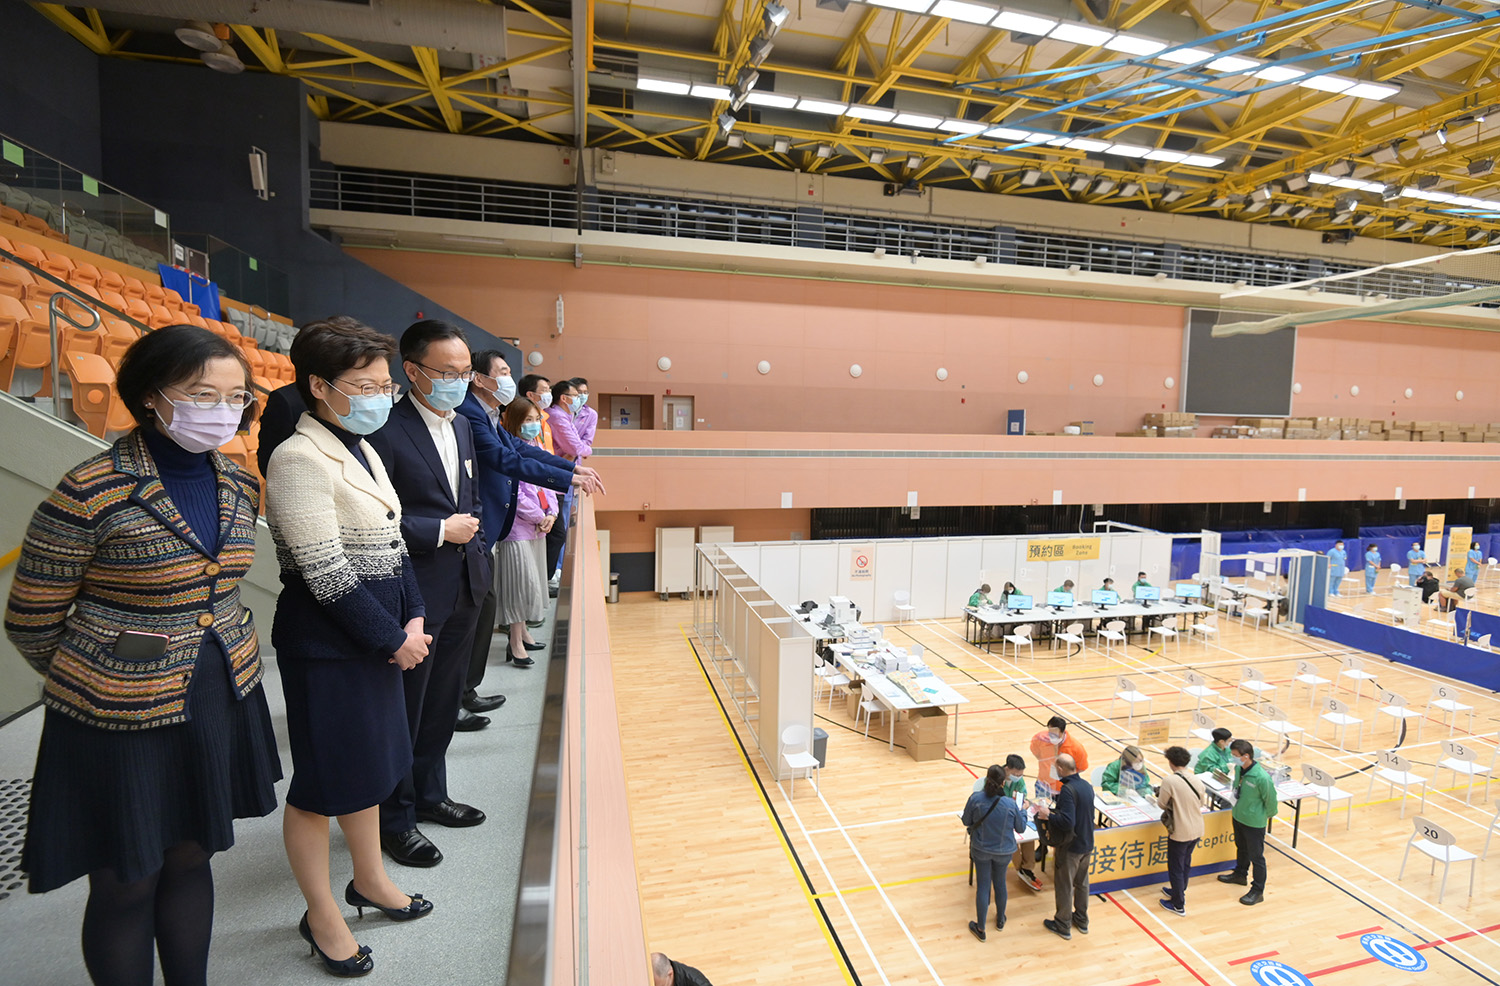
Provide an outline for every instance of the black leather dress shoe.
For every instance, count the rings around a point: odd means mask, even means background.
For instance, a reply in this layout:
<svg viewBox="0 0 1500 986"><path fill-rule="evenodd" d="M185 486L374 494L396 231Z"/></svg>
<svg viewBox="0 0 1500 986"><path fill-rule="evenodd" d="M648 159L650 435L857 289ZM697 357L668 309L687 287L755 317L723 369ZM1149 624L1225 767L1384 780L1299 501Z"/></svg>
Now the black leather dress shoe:
<svg viewBox="0 0 1500 986"><path fill-rule="evenodd" d="M463 709L476 715L497 709L505 703L506 699L505 695L481 696L477 695L470 697L465 697L462 703Z"/></svg>
<svg viewBox="0 0 1500 986"><path fill-rule="evenodd" d="M486 716L474 714L465 708L460 708L455 726L455 731L469 732L481 730L490 723L490 719Z"/></svg>
<svg viewBox="0 0 1500 986"><path fill-rule="evenodd" d="M524 649L530 651L538 651L547 649L547 644L540 642L533 642L529 643L523 642Z"/></svg>
<svg viewBox="0 0 1500 986"><path fill-rule="evenodd" d="M549 598L557 598L559 593L559 587L552 586L554 587L549 587L549 593L548 591Z"/></svg>
<svg viewBox="0 0 1500 986"><path fill-rule="evenodd" d="M506 661L517 667L530 667L534 665L535 661L529 657L516 657L507 651Z"/></svg>
<svg viewBox="0 0 1500 986"><path fill-rule="evenodd" d="M416 815L419 821L431 822L448 827L467 827L476 826L487 820L484 812L472 806L454 802L450 800L429 806L417 806Z"/></svg>
<svg viewBox="0 0 1500 986"><path fill-rule="evenodd" d="M414 867L433 867L442 861L443 855L434 844L417 829L414 828L400 833L381 833L380 838L382 848L393 860L402 865Z"/></svg>

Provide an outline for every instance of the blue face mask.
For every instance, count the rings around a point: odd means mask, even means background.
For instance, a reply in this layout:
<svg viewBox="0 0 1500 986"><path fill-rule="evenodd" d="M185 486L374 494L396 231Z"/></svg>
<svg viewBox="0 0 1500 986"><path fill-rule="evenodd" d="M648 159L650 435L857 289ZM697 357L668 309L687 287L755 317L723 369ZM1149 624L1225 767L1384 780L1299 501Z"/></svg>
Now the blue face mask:
<svg viewBox="0 0 1500 986"><path fill-rule="evenodd" d="M538 422L526 422L521 425L520 433L522 438L529 441L538 438L541 432L541 424Z"/></svg>
<svg viewBox="0 0 1500 986"><path fill-rule="evenodd" d="M349 414L340 414L325 400L337 419L340 426L353 434L368 435L380 430L386 423L392 409L392 399L389 395L379 394L369 396L344 394L336 388L331 388L349 399L350 409Z"/></svg>
<svg viewBox="0 0 1500 986"><path fill-rule="evenodd" d="M450 381L432 378L424 369L423 373L431 384L431 392L425 396L428 404L434 409L440 412L452 411L462 404L467 395L468 385L464 380Z"/></svg>
<svg viewBox="0 0 1500 986"><path fill-rule="evenodd" d="M581 392L575 395L575 411L581 410L587 403L589 394Z"/></svg>

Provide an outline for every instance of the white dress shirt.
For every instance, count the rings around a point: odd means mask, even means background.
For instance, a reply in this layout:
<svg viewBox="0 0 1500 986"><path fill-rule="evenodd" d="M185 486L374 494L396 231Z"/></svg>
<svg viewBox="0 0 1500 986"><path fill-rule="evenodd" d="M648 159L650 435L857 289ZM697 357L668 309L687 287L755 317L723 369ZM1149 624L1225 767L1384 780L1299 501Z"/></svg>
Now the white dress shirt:
<svg viewBox="0 0 1500 986"><path fill-rule="evenodd" d="M434 442L445 472L451 493L456 503L459 489L459 470L460 466L458 445L453 425L456 414L453 410L441 414L431 410L413 395L412 399ZM443 527L439 524L439 535L437 544L441 546L444 542Z"/></svg>

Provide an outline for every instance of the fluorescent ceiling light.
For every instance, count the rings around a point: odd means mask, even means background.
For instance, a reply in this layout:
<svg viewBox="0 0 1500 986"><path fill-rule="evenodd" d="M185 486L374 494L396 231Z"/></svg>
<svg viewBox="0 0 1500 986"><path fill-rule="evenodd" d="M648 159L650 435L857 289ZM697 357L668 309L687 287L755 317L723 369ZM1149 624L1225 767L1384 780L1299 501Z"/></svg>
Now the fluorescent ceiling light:
<svg viewBox="0 0 1500 986"><path fill-rule="evenodd" d="M988 129L988 124L954 118L942 120L938 125L937 129L959 134L970 135L981 133Z"/></svg>
<svg viewBox="0 0 1500 986"><path fill-rule="evenodd" d="M918 113L903 112L896 115L894 121L898 125L926 128L930 129L938 127L944 121L941 117Z"/></svg>
<svg viewBox="0 0 1500 986"><path fill-rule="evenodd" d="M1306 72L1300 69L1277 65L1269 65L1254 73L1252 77L1273 82L1284 82L1304 76Z"/></svg>
<svg viewBox="0 0 1500 986"><path fill-rule="evenodd" d="M1196 64L1214 58L1217 53L1209 50L1189 47L1183 47L1167 50L1159 53L1155 56L1161 60L1183 65Z"/></svg>
<svg viewBox="0 0 1500 986"><path fill-rule="evenodd" d="M1188 155L1184 153L1161 149L1152 149L1142 156L1149 160L1159 161L1173 163L1179 163L1185 160Z"/></svg>
<svg viewBox="0 0 1500 986"><path fill-rule="evenodd" d="M723 100L729 99L731 94L729 88L717 85L693 84L690 91L692 96L696 97Z"/></svg>
<svg viewBox="0 0 1500 986"><path fill-rule="evenodd" d="M962 0L938 0L928 12L933 16L977 24L988 24L996 15L995 8Z"/></svg>
<svg viewBox="0 0 1500 986"><path fill-rule="evenodd" d="M989 24L995 28L1021 34L1043 36L1057 26L1058 21L1051 18L1013 11L1001 10Z"/></svg>
<svg viewBox="0 0 1500 986"><path fill-rule="evenodd" d="M799 96L769 92L754 91L748 94L747 101L753 105L768 106L776 108L792 108L797 105Z"/></svg>
<svg viewBox="0 0 1500 986"><path fill-rule="evenodd" d="M878 106L859 104L852 104L845 110L845 115L858 119L880 122L887 122L893 119L896 115L894 110Z"/></svg>
<svg viewBox="0 0 1500 986"><path fill-rule="evenodd" d="M932 0L868 0L872 5L916 13L924 13L932 6Z"/></svg>
<svg viewBox="0 0 1500 986"><path fill-rule="evenodd" d="M1048 36L1048 40L1052 40L1095 47L1101 45L1114 36L1113 32L1078 23L1068 22L1059 24Z"/></svg>
<svg viewBox="0 0 1500 986"><path fill-rule="evenodd" d="M1369 184L1359 179L1345 178L1339 178L1327 183L1335 187L1362 190ZM1376 186L1377 190L1381 186Z"/></svg>
<svg viewBox="0 0 1500 986"><path fill-rule="evenodd" d="M1016 141L1027 139L1029 135L1028 132L1002 126L990 129L984 135L989 138Z"/></svg>
<svg viewBox="0 0 1500 986"><path fill-rule="evenodd" d="M1314 171L1308 174L1308 179L1311 183L1316 185L1329 184L1337 180L1335 176L1321 172Z"/></svg>
<svg viewBox="0 0 1500 986"><path fill-rule="evenodd" d="M1137 56L1146 56L1155 54L1168 46L1164 42L1122 33L1102 42L1102 46L1107 49Z"/></svg>
<svg viewBox="0 0 1500 986"><path fill-rule="evenodd" d="M1044 141L1044 144L1048 146L1057 147L1061 148L1070 146L1072 142L1072 138L1065 136L1056 136Z"/></svg>
<svg viewBox="0 0 1500 986"><path fill-rule="evenodd" d="M637 89L647 91L678 95L689 95L691 88L690 84L682 81L642 77L637 79Z"/></svg>
<svg viewBox="0 0 1500 986"><path fill-rule="evenodd" d="M1152 152L1153 148L1146 146L1127 143L1116 143L1109 146L1107 153L1128 157L1138 158L1146 156Z"/></svg>
<svg viewBox="0 0 1500 986"><path fill-rule="evenodd" d="M1228 55L1216 59L1208 64L1207 68L1214 71L1229 73L1239 73L1260 66L1261 62L1256 60L1232 55Z"/></svg>
<svg viewBox="0 0 1500 986"><path fill-rule="evenodd" d="M1037 131L1027 133L1025 139L1030 142L1045 143L1052 140L1057 139L1058 135L1046 132Z"/></svg>
<svg viewBox="0 0 1500 986"><path fill-rule="evenodd" d="M1224 163L1224 158L1215 155L1195 154L1189 154L1182 163L1190 166L1205 167L1216 167Z"/></svg>
<svg viewBox="0 0 1500 986"><path fill-rule="evenodd" d="M1378 100L1383 100L1400 92L1400 87L1376 83L1360 82L1343 92L1343 95L1355 98Z"/></svg>
<svg viewBox="0 0 1500 986"><path fill-rule="evenodd" d="M1073 149L1082 150L1086 152L1101 152L1106 150L1110 146L1109 142L1086 138L1073 138L1069 145Z"/></svg>
<svg viewBox="0 0 1500 986"><path fill-rule="evenodd" d="M1314 75L1300 81L1296 84L1300 87L1334 93L1341 93L1354 85L1354 81L1335 75Z"/></svg>
<svg viewBox="0 0 1500 986"><path fill-rule="evenodd" d="M801 111L837 115L843 115L848 109L848 104L821 99L804 97L798 101L796 108Z"/></svg>

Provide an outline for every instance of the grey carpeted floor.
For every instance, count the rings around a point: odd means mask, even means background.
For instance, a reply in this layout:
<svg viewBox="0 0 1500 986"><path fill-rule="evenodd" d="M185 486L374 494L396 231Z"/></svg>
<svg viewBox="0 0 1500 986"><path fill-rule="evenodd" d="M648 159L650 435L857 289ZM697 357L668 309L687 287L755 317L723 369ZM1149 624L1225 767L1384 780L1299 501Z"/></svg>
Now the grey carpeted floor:
<svg viewBox="0 0 1500 986"><path fill-rule="evenodd" d="M396 924L367 909L362 920L345 907L355 938L372 948L376 966L368 980L394 983L503 984L507 967L525 811L537 741L545 673L543 660L526 670L504 664L506 636L494 635L489 668L481 694L502 693L509 699L483 731L456 734L448 755L449 788L453 799L480 807L489 815L485 824L468 830L421 826L447 857L436 869L408 869L386 859L391 876L406 892L422 892L435 906L432 915L411 924ZM286 862L281 839L280 809L268 817L238 822L236 847L215 857L216 913L209 973L210 983L322 984L332 981L296 932L304 906ZM77 940L88 883L81 879L48 895L28 895L13 870L24 831L24 815L16 816L25 782L31 775L43 716L38 708L0 729L0 927L5 981L30 986L74 986L88 982ZM264 686L281 743L282 770L290 777L292 762L285 745L284 708L274 657L270 657ZM337 825L333 823L331 863L335 895L339 900L352 871ZM532 634L540 641L551 641L550 611L548 624Z"/></svg>

